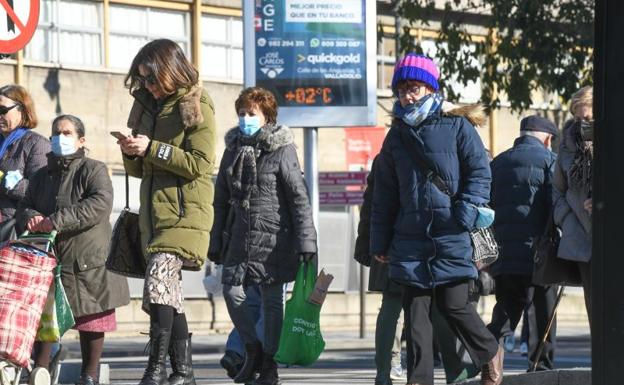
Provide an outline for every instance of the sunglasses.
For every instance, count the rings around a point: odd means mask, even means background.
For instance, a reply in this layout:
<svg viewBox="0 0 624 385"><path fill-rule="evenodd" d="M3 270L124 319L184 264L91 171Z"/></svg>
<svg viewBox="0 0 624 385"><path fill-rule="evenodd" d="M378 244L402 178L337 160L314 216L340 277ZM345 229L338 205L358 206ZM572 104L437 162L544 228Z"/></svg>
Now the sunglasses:
<svg viewBox="0 0 624 385"><path fill-rule="evenodd" d="M2 116L6 114L12 109L18 106L18 104L15 104L9 107L4 106L0 106L0 116Z"/></svg>
<svg viewBox="0 0 624 385"><path fill-rule="evenodd" d="M136 75L136 80L143 86L148 83L151 85L156 85L157 83L157 79L153 73L150 74L146 76L139 75L141 74Z"/></svg>

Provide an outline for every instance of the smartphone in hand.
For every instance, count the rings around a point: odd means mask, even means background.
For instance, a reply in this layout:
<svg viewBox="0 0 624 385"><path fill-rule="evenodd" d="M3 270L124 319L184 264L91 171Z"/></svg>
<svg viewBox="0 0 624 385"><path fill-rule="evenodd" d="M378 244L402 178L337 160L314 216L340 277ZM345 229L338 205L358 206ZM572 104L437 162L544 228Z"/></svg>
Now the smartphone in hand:
<svg viewBox="0 0 624 385"><path fill-rule="evenodd" d="M122 133L118 131L111 131L110 134L114 137L119 140L122 140L127 138L127 135L125 135Z"/></svg>

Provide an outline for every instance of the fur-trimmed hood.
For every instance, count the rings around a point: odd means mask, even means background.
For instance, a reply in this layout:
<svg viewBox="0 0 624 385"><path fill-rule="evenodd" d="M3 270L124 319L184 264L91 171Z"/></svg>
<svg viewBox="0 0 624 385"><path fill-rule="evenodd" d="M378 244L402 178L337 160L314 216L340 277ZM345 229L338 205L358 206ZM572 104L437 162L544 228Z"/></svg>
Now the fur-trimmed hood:
<svg viewBox="0 0 624 385"><path fill-rule="evenodd" d="M445 101L442 105L442 111L443 115L452 116L458 116L465 117L470 123L476 127L484 127L487 122L487 117L483 105L478 103L462 106L458 106L450 102Z"/></svg>
<svg viewBox="0 0 624 385"><path fill-rule="evenodd" d="M238 127L231 128L225 135L225 140L226 148L231 151L235 151L241 146L250 146L257 147L262 150L268 152L272 152L281 147L294 143L294 135L291 129L284 125L278 126L270 125L266 125L255 135L251 137L246 137L242 135Z"/></svg>
<svg viewBox="0 0 624 385"><path fill-rule="evenodd" d="M192 127L205 121L201 111L202 92L203 90L201 86L197 85L189 89L181 89L166 99L160 111L172 110L176 103L179 104L179 113L185 127ZM135 100L128 119L127 126L132 129L138 128L140 122L141 116L144 110L154 113L159 110L155 100L147 90L143 89L139 89L132 94Z"/></svg>

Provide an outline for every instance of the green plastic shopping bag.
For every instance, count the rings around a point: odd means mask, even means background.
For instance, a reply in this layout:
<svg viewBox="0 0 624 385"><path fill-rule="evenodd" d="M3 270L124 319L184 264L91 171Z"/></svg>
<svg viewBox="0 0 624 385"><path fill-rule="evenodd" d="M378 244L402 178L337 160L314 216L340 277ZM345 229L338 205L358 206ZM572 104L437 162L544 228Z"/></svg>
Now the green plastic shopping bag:
<svg viewBox="0 0 624 385"><path fill-rule="evenodd" d="M275 356L276 361L283 364L307 366L313 364L324 350L325 344L320 329L320 314L321 306L307 302L307 299L314 288L316 277L312 262L301 262L299 268L291 298L286 303L284 320L281 332L279 348Z"/></svg>
<svg viewBox="0 0 624 385"><path fill-rule="evenodd" d="M45 306L42 314L40 323L36 338L37 341L48 342L58 342L68 329L74 326L75 322L71 308L61 281L61 265L57 265L55 269L55 276L49 291Z"/></svg>

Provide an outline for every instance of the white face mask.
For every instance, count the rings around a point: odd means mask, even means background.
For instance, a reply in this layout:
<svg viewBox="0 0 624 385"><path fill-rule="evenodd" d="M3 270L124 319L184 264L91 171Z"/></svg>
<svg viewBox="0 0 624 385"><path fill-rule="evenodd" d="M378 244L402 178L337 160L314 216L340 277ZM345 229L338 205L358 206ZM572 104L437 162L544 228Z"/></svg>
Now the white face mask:
<svg viewBox="0 0 624 385"><path fill-rule="evenodd" d="M77 151L76 146L76 141L73 136L59 135L55 135L51 137L51 147L54 154L58 156L65 156L73 154Z"/></svg>

